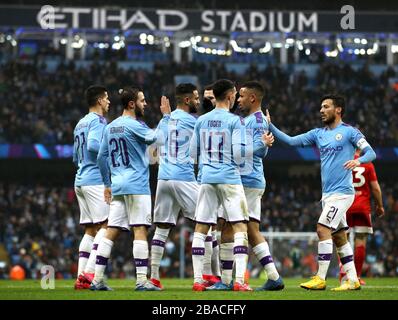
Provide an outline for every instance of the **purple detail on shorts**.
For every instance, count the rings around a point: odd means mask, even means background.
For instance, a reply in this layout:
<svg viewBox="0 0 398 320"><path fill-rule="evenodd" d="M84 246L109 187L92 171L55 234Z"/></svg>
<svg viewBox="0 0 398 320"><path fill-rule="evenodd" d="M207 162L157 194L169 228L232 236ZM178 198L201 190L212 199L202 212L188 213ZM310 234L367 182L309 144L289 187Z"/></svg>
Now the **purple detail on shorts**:
<svg viewBox="0 0 398 320"><path fill-rule="evenodd" d="M263 116L261 111L254 113L256 120L257 123L262 123L263 121Z"/></svg>
<svg viewBox="0 0 398 320"><path fill-rule="evenodd" d="M332 256L332 254L318 254L318 261L330 261Z"/></svg>
<svg viewBox="0 0 398 320"><path fill-rule="evenodd" d="M345 231L349 229L349 227L342 227L342 228L334 230L333 232L332 230L332 235L340 231L345 230Z"/></svg>
<svg viewBox="0 0 398 320"><path fill-rule="evenodd" d="M205 254L205 250L204 248L196 247L192 247L192 255L203 255Z"/></svg>
<svg viewBox="0 0 398 320"><path fill-rule="evenodd" d="M340 259L340 260L343 265L352 261L353 261L353 255L351 255L341 258Z"/></svg>
<svg viewBox="0 0 398 320"><path fill-rule="evenodd" d="M99 221L94 222L92 223L97 225L98 224L102 224L108 220L108 218L105 219L100 221Z"/></svg>
<svg viewBox="0 0 398 320"><path fill-rule="evenodd" d="M115 228L120 230L124 232L130 232L130 230L126 228L117 226L108 225L108 228Z"/></svg>
<svg viewBox="0 0 398 320"><path fill-rule="evenodd" d="M236 254L248 254L248 247L246 246L235 246L233 251L235 255Z"/></svg>
<svg viewBox="0 0 398 320"><path fill-rule="evenodd" d="M213 241L213 240L212 236L207 236L205 240L205 242L209 242Z"/></svg>
<svg viewBox="0 0 398 320"><path fill-rule="evenodd" d="M96 260L96 264L99 265L107 265L108 259L110 258L106 258L102 256L97 255Z"/></svg>
<svg viewBox="0 0 398 320"><path fill-rule="evenodd" d="M162 224L171 225L169 226L173 227L177 225L174 223L165 222L161 221L155 221L153 222L156 226L158 224Z"/></svg>
<svg viewBox="0 0 398 320"><path fill-rule="evenodd" d="M223 270L232 270L233 268L233 262L235 261L225 260L221 260L221 266Z"/></svg>
<svg viewBox="0 0 398 320"><path fill-rule="evenodd" d="M151 227L151 224L129 224L130 227L139 227L143 226L148 228Z"/></svg>
<svg viewBox="0 0 398 320"><path fill-rule="evenodd" d="M261 221L255 218L251 217L249 217L249 222L252 221L254 221L260 223Z"/></svg>
<svg viewBox="0 0 398 320"><path fill-rule="evenodd" d="M273 263L273 260L271 256L269 255L267 256L266 256L261 259L260 260L261 265L264 266L270 263Z"/></svg>
<svg viewBox="0 0 398 320"><path fill-rule="evenodd" d="M147 267L148 265L148 259L134 259L135 265L137 267Z"/></svg>
<svg viewBox="0 0 398 320"><path fill-rule="evenodd" d="M153 239L151 243L152 246L156 246L163 247L165 246L165 242L157 239Z"/></svg>
<svg viewBox="0 0 398 320"><path fill-rule="evenodd" d="M89 252L80 251L79 254L79 258L89 258L90 254Z"/></svg>
<svg viewBox="0 0 398 320"><path fill-rule="evenodd" d="M218 241L216 240L214 240L212 244L213 249L214 248L218 246Z"/></svg>
<svg viewBox="0 0 398 320"><path fill-rule="evenodd" d="M216 225L216 223L210 222L204 222L196 220L196 223L207 225Z"/></svg>
<svg viewBox="0 0 398 320"><path fill-rule="evenodd" d="M98 244L93 244L92 250L97 250L98 248Z"/></svg>
<svg viewBox="0 0 398 320"><path fill-rule="evenodd" d="M92 222L84 222L78 224L80 225L95 225L102 224L108 220L108 218L107 218L104 220Z"/></svg>

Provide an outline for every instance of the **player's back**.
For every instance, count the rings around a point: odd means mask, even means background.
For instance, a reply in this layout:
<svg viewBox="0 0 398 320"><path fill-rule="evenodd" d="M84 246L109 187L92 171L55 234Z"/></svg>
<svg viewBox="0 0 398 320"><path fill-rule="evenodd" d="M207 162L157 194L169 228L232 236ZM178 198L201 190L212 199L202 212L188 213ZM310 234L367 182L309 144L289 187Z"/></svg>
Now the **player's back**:
<svg viewBox="0 0 398 320"><path fill-rule="evenodd" d="M143 122L135 119L129 116L121 116L113 121L107 126L105 137L107 140L109 155L109 165L111 173L112 189L112 194L116 195L129 194L150 194L149 181L149 160L146 152L148 143L145 138L152 130Z"/></svg>
<svg viewBox="0 0 398 320"><path fill-rule="evenodd" d="M353 185L355 189L355 198L353 203L351 207L349 208L348 213L371 213L371 188L370 183L373 181L377 181L377 178L373 163L365 163L367 164L362 164L352 170L353 180ZM357 154L354 158L358 158Z"/></svg>
<svg viewBox="0 0 398 320"><path fill-rule="evenodd" d="M262 141L262 135L268 131L268 121L262 112L258 111L253 113L245 118L246 136L247 142L245 156L245 162L241 169L241 177L243 186L251 188L265 189L265 182L263 166L263 159L267 153L267 148Z"/></svg>
<svg viewBox="0 0 398 320"><path fill-rule="evenodd" d="M243 119L223 109L216 108L210 112L200 117L199 118L195 127L195 143L199 146L200 150L201 178L201 184L217 183L224 184L241 184L239 165L234 158L233 151L233 145L240 150L245 143L245 129Z"/></svg>
<svg viewBox="0 0 398 320"><path fill-rule="evenodd" d="M192 137L194 128L197 118L194 116L180 109L175 109L171 114L165 134L165 144L160 149L160 163L158 177L159 180L170 180L195 181L194 167L189 154L190 141Z"/></svg>
<svg viewBox="0 0 398 320"><path fill-rule="evenodd" d="M100 172L97 163L97 158L98 148L95 152L89 144L93 144L93 140L99 146L103 136L103 132L107 123L104 117L94 112L90 112L81 119L77 124L74 130L74 160L78 167L75 179L75 186L99 185L103 184Z"/></svg>

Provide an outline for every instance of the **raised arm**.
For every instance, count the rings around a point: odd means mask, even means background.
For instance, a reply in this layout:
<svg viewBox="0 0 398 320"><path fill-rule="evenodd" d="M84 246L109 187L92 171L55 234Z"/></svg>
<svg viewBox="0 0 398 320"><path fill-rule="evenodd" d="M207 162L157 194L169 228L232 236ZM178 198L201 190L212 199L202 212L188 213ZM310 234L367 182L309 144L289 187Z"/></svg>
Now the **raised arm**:
<svg viewBox="0 0 398 320"><path fill-rule="evenodd" d="M167 127L170 117L171 110L169 100L167 97L163 96L162 95L160 109L163 115L163 117L155 130L150 129L145 125L138 127L135 133L140 140L149 145L155 142L160 145L163 145L165 141L165 136L164 132L167 132Z"/></svg>

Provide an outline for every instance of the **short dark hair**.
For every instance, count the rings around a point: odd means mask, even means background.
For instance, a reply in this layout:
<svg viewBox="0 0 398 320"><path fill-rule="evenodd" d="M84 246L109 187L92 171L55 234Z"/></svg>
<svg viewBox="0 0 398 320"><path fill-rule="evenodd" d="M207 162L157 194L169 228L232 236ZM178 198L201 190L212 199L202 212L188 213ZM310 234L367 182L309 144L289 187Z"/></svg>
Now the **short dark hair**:
<svg viewBox="0 0 398 320"><path fill-rule="evenodd" d="M345 112L345 99L342 95L336 94L325 94L321 99L321 105L323 101L328 99L332 100L335 107L340 107L341 109L341 116L343 116Z"/></svg>
<svg viewBox="0 0 398 320"><path fill-rule="evenodd" d="M212 85L213 89L213 93L216 99L216 100L221 101L225 99L228 91L233 89L235 86L233 82L227 79L222 79L218 80Z"/></svg>
<svg viewBox="0 0 398 320"><path fill-rule="evenodd" d="M99 98L103 98L105 95L107 91L107 90L104 86L96 85L92 85L85 90L85 98L88 105L89 106L91 107L96 105Z"/></svg>
<svg viewBox="0 0 398 320"><path fill-rule="evenodd" d="M259 100L261 101L265 94L265 92L264 88L259 81L248 81L242 85L242 88L246 88L255 91L256 94Z"/></svg>
<svg viewBox="0 0 398 320"><path fill-rule="evenodd" d="M206 91L211 90L213 90L213 85L211 84L207 85L204 87L205 92Z"/></svg>
<svg viewBox="0 0 398 320"><path fill-rule="evenodd" d="M143 91L141 88L137 87L126 87L124 88L119 90L120 97L122 105L124 109L127 109L128 105L130 101L136 102L138 97L138 93Z"/></svg>
<svg viewBox="0 0 398 320"><path fill-rule="evenodd" d="M183 100L186 95L191 95L197 88L194 84L190 83L182 83L178 85L177 84L175 91L176 100L177 104L179 104L183 103Z"/></svg>

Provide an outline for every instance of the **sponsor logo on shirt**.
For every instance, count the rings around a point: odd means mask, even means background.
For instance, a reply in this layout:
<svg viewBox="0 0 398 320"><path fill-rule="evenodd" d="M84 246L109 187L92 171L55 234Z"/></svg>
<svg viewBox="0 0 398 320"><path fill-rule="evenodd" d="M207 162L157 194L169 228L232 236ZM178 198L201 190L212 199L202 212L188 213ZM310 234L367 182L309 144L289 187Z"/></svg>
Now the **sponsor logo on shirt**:
<svg viewBox="0 0 398 320"><path fill-rule="evenodd" d="M343 147L341 146L338 146L334 147L328 147L320 148L320 152L322 156L323 155L327 153L334 153L339 152L343 150Z"/></svg>

